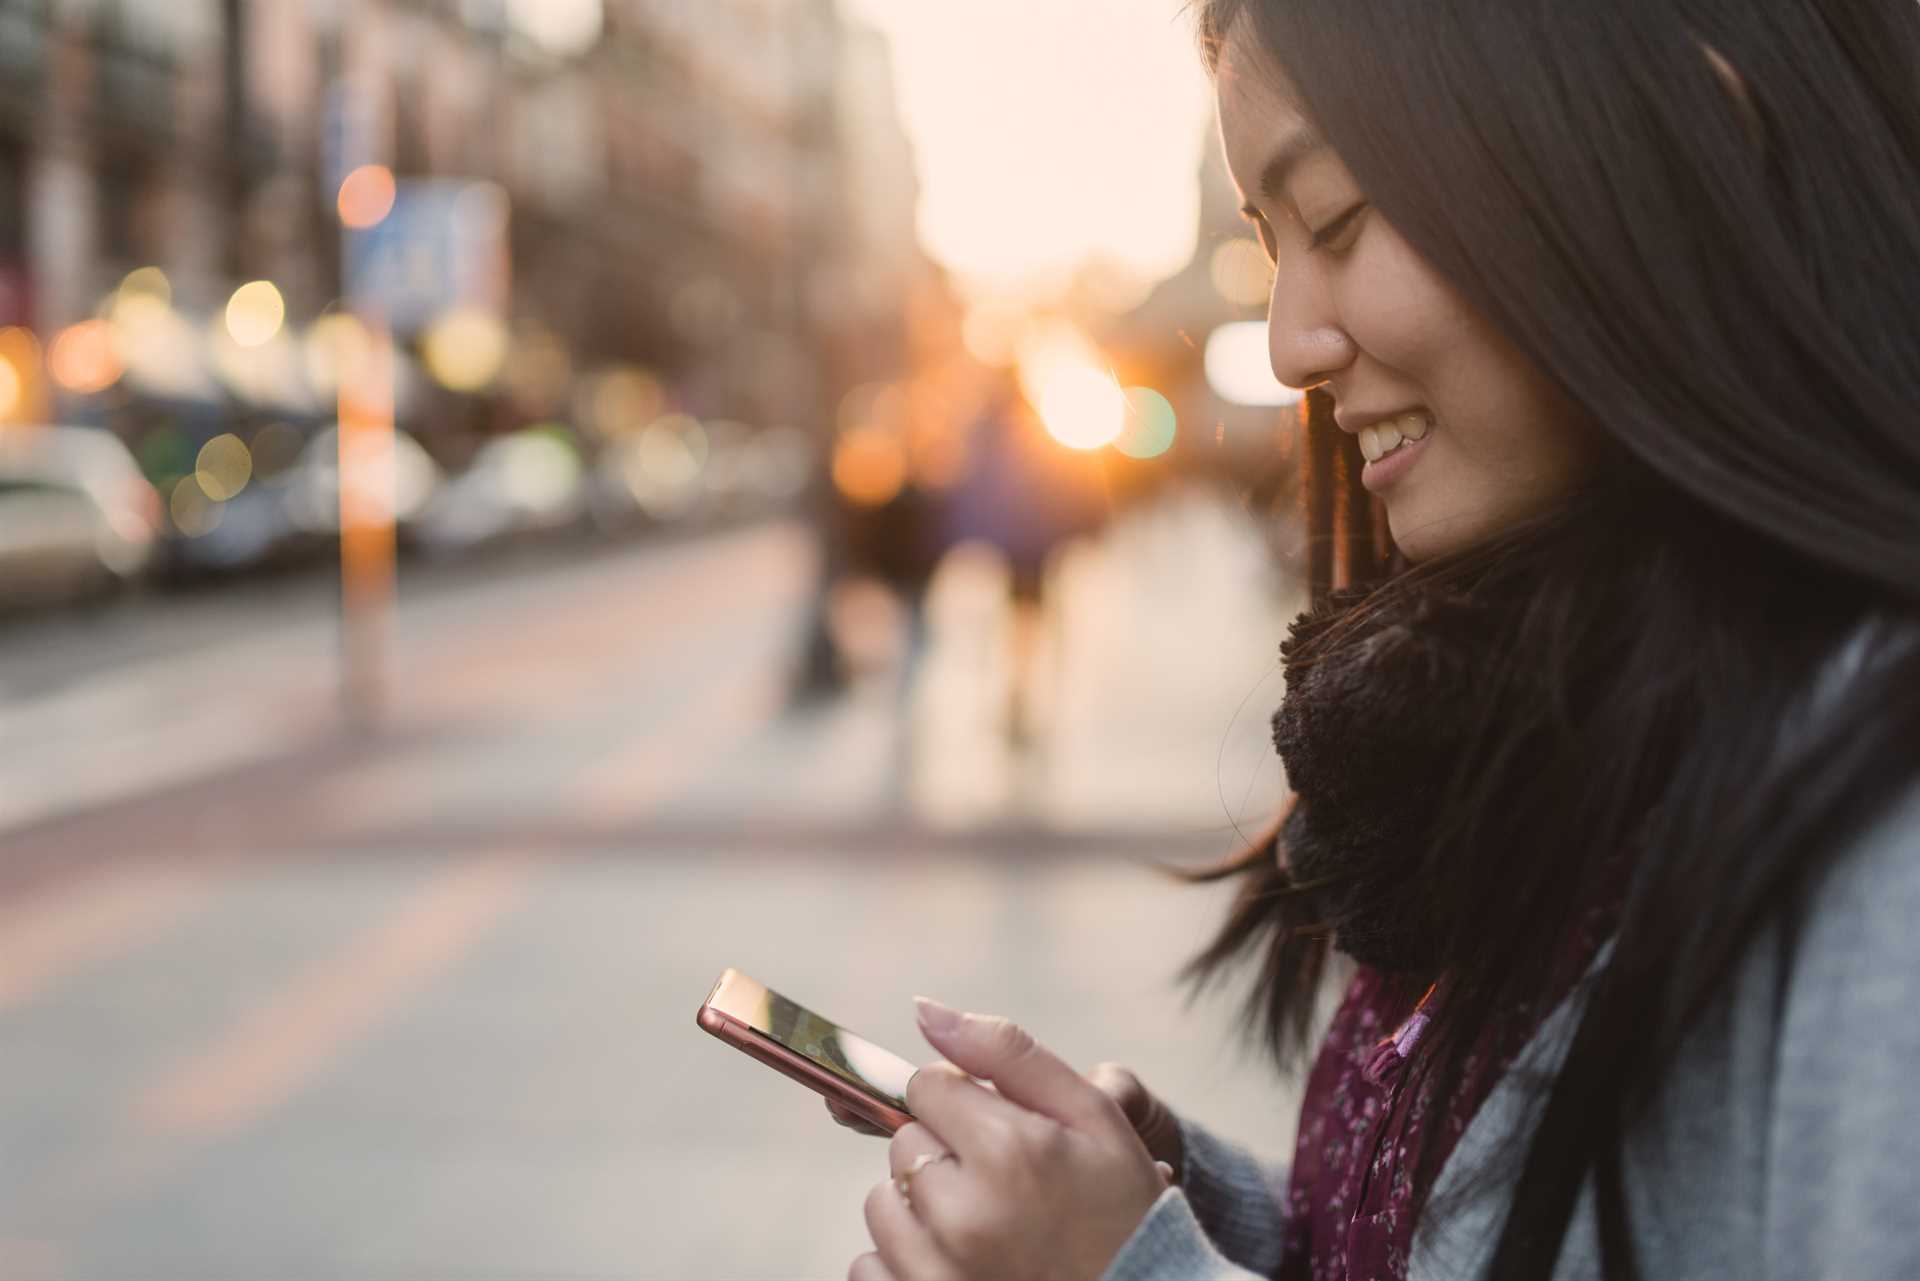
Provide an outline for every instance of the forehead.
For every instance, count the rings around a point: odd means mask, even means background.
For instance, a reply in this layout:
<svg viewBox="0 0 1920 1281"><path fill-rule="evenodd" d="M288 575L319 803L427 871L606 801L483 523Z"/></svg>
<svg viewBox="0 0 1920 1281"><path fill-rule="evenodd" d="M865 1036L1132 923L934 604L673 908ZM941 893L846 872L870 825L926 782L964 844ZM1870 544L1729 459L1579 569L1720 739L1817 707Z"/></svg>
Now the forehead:
<svg viewBox="0 0 1920 1281"><path fill-rule="evenodd" d="M1237 186L1250 198L1257 196L1262 169L1283 143L1311 127L1309 116L1290 79L1247 27L1249 22L1243 15L1231 28L1224 39L1214 79L1222 141L1228 166Z"/></svg>

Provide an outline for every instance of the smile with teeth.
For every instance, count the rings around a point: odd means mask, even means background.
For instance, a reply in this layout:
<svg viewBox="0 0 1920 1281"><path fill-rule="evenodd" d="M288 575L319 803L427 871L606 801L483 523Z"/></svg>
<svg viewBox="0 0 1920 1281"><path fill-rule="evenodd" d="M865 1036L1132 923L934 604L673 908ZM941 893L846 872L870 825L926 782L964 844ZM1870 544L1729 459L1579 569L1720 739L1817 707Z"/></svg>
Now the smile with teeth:
<svg viewBox="0 0 1920 1281"><path fill-rule="evenodd" d="M1405 443L1422 439L1434 425L1433 415L1423 410L1416 410L1392 419L1362 428L1358 433L1359 446L1365 459L1370 462L1376 462L1392 454Z"/></svg>

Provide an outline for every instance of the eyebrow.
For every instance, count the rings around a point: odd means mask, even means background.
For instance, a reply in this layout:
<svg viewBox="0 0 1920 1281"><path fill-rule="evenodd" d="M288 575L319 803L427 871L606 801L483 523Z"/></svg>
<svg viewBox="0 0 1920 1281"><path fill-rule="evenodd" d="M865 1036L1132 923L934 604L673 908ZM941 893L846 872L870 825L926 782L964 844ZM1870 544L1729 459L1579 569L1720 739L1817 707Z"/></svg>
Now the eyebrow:
<svg viewBox="0 0 1920 1281"><path fill-rule="evenodd" d="M1294 168L1311 153L1326 148L1327 144L1318 132L1310 126L1302 124L1289 132L1279 143L1261 171L1258 187L1262 196L1271 201L1280 200L1285 186ZM1249 203L1242 208L1242 213L1250 216L1259 212Z"/></svg>

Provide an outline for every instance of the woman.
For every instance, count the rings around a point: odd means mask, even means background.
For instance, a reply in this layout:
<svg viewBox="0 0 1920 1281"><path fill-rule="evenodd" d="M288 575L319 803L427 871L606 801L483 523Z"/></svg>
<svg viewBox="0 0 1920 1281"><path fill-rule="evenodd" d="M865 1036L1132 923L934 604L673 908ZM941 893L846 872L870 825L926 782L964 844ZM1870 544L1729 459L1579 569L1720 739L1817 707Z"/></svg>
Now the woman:
<svg viewBox="0 0 1920 1281"><path fill-rule="evenodd" d="M1193 972L1203 982L1250 953L1259 963L1250 1012L1283 1060L1303 1048L1313 993L1334 951L1356 963L1308 1078L1294 1162L1279 1173L1174 1115L1120 1068L1081 1078L1011 1023L923 1006L922 1027L947 1062L920 1072L867 1215L876 1250L852 1263L852 1281L982 1278L1920 1277L1920 824L1920 109L1920 7L1908 0L1655 0L1610 5L1412 0L1202 0L1201 19L1230 169L1275 266L1270 355L1281 380L1306 389L1315 603L1281 647L1289 682L1274 730L1295 798L1279 826L1217 876L1238 878L1236 908Z"/></svg>

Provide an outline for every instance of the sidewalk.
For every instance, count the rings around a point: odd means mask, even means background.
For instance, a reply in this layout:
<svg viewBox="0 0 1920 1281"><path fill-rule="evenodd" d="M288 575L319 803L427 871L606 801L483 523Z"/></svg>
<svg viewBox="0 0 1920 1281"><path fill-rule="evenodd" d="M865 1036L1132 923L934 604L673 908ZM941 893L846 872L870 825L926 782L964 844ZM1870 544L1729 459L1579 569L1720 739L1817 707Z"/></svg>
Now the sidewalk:
<svg viewBox="0 0 1920 1281"><path fill-rule="evenodd" d="M712 818L748 797L757 817L815 823L889 816L898 824L940 831L1036 828L1057 833L1142 832L1234 835L1263 825L1285 794L1268 722L1283 693L1277 647L1305 596L1286 589L1240 512L1216 496L1195 494L1131 514L1098 538L1075 544L1062 556L1046 602L1033 679L1034 733L1025 745L1011 741L1006 728L1013 666L1012 621L1004 567L992 550L962 546L943 562L929 591L927 651L904 692L897 666L859 683L845 700L811 716L788 718L728 781L688 799ZM887 617L874 625L887 645L898 620ZM823 757L840 766L830 780L817 771Z"/></svg>
<svg viewBox="0 0 1920 1281"><path fill-rule="evenodd" d="M1056 684L1043 694L1032 748L1014 751L1003 734L1006 603L996 561L959 555L935 585L927 662L904 696L883 669L839 702L783 714L779 678L810 581L811 541L794 525L530 576L503 575L413 606L398 628L396 732L223 768L218 733L153 738L212 772L0 836L15 888L0 899L0 1054L18 1081L0 1113L0 1276L82 1279L561 1276L641 1278L834 1276L866 1245L860 1200L885 1170L884 1145L831 1127L817 1099L697 1031L692 1011L722 966L742 968L904 1055L928 1054L911 1018L914 992L1019 1019L1074 1065L1124 1061L1187 1115L1274 1157L1290 1150L1299 1084L1236 1046L1238 984L1189 1007L1175 975L1218 928L1234 886L1175 886L1149 860L1225 855L1270 814L1280 787L1265 720L1281 694L1273 662L1293 602L1263 594L1271 576L1238 511L1192 500L1135 516L1065 559L1059 579ZM263 607L194 660L76 681L52 697L70 721L40 754L85 763L84 748L201 705L285 712L298 673L325 673L323 629L288 637ZM744 1207L753 1231L713 1207Z"/></svg>

